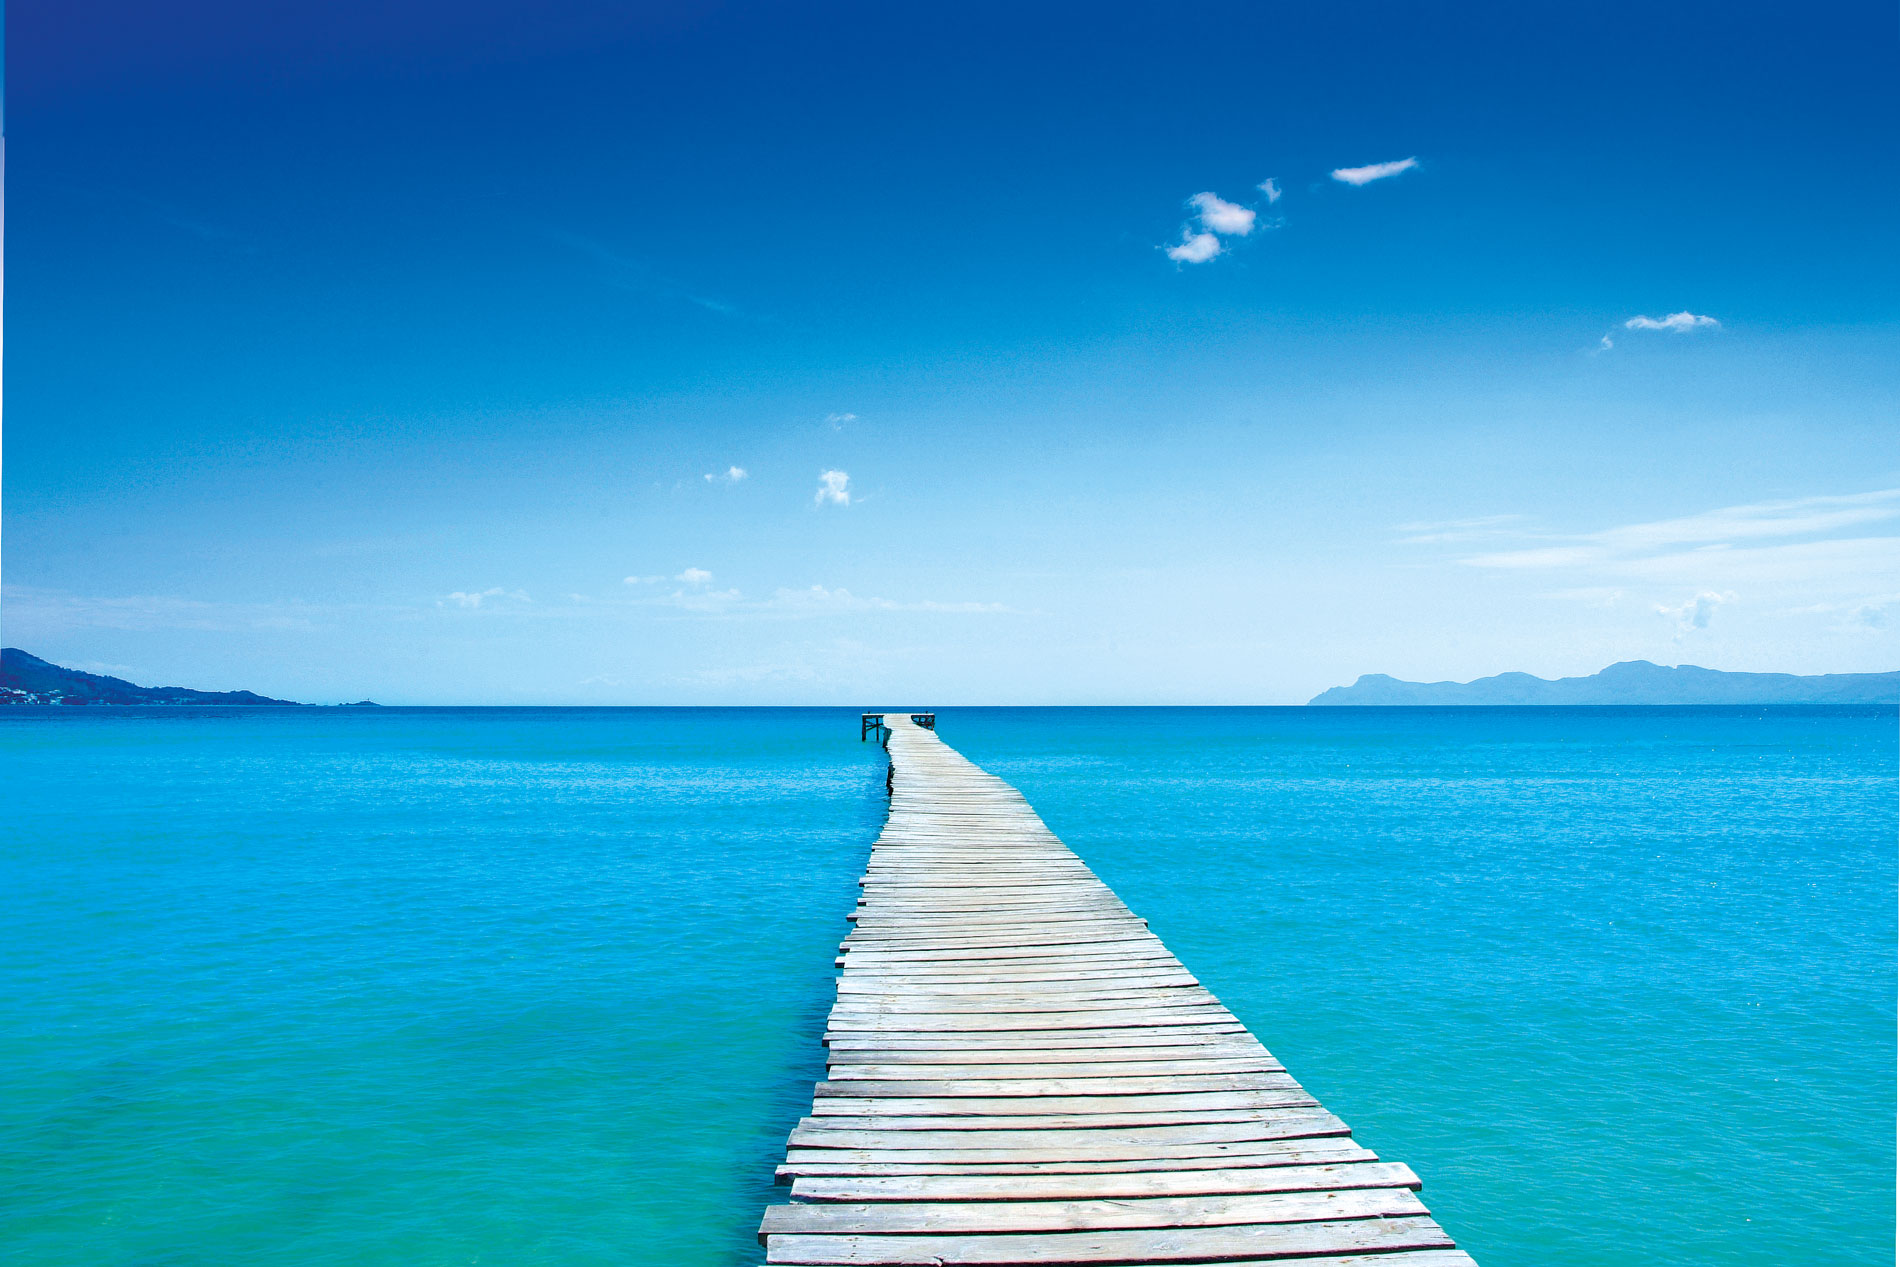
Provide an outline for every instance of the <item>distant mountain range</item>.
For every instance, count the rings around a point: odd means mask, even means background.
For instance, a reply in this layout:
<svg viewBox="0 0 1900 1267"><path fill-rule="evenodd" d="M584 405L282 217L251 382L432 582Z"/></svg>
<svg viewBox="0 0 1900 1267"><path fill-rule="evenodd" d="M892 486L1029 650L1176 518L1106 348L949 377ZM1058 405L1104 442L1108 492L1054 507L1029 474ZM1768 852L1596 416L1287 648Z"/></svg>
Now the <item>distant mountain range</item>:
<svg viewBox="0 0 1900 1267"><path fill-rule="evenodd" d="M45 661L16 648L0 649L0 704L135 705L294 705L298 702L268 698L249 691L211 692L179 687L142 687L118 678L71 670Z"/></svg>
<svg viewBox="0 0 1900 1267"><path fill-rule="evenodd" d="M1363 675L1351 686L1330 688L1308 702L1313 705L1646 705L1669 704L1900 704L1900 672L1803 676L1785 674L1726 672L1689 665L1670 667L1639 660L1617 663L1594 675L1549 680L1516 671L1467 682L1412 683L1381 674Z"/></svg>

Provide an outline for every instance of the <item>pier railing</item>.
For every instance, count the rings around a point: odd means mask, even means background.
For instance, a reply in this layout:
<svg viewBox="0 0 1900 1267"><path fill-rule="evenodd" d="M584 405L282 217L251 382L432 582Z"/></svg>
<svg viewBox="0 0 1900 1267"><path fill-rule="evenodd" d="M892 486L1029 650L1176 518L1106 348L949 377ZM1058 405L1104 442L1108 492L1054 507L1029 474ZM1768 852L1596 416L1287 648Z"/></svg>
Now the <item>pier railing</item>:
<svg viewBox="0 0 1900 1267"><path fill-rule="evenodd" d="M868 736L874 733L878 734L881 744L888 748L890 731L885 722L886 713L878 713L866 712L861 715L861 743ZM934 712L916 712L908 714L911 724L922 729L934 731L936 727L936 718Z"/></svg>

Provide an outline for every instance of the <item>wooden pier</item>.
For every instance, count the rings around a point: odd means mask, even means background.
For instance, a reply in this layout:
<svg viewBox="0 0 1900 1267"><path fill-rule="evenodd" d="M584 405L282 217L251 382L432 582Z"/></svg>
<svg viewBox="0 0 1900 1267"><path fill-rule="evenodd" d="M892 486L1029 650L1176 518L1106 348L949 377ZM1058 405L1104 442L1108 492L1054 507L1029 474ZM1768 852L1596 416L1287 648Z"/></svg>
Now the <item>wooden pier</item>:
<svg viewBox="0 0 1900 1267"><path fill-rule="evenodd" d="M1325 1111L1041 820L1016 790L976 767L904 713L882 716L893 772L890 817L872 853L827 1028L828 1070L778 1172L794 1202L768 1207L759 1232L770 1264L844 1265L1247 1264L1296 1260L1301 1267L1474 1267L1419 1202L1414 1172L1354 1144L1345 1123Z"/></svg>

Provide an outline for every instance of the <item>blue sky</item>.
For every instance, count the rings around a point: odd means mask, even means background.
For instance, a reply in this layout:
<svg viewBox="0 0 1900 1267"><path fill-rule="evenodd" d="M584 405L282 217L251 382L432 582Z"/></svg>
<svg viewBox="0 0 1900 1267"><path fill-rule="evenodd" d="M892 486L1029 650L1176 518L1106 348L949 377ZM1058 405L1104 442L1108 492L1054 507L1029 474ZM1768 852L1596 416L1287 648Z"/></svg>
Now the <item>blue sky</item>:
<svg viewBox="0 0 1900 1267"><path fill-rule="evenodd" d="M1618 658L1805 673L1900 668L1900 444L1895 443L1895 21L1889 4L963 6L509 3L181 3L12 6L1 638L48 658L150 682L401 703L1283 703L1372 671L1424 679L1591 672Z"/></svg>

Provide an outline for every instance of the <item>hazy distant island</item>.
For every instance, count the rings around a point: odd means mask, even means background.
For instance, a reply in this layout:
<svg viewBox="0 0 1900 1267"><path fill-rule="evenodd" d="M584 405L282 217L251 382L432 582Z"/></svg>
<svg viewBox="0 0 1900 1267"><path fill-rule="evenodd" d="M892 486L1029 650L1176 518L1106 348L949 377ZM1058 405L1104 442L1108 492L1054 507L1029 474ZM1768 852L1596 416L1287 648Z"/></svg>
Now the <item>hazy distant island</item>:
<svg viewBox="0 0 1900 1267"><path fill-rule="evenodd" d="M1330 688L1308 702L1312 705L1653 705L1676 704L1900 704L1900 672L1802 676L1773 673L1724 672L1691 665L1665 666L1639 660L1616 663L1593 675L1548 680L1517 671L1466 682L1411 683L1381 674L1362 675L1352 686Z"/></svg>
<svg viewBox="0 0 1900 1267"><path fill-rule="evenodd" d="M53 664L16 648L0 648L0 705L204 705L299 706L298 702L265 697L249 691L203 691L180 687L142 687L115 677L86 673Z"/></svg>

